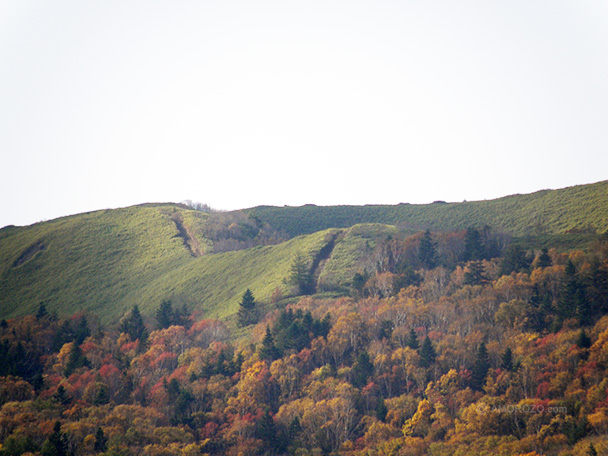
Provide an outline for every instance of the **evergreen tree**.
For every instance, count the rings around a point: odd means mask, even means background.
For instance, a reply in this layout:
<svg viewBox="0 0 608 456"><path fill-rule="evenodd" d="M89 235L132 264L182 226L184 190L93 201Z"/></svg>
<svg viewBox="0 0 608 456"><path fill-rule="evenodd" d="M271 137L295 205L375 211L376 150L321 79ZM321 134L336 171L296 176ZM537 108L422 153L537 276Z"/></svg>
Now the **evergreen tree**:
<svg viewBox="0 0 608 456"><path fill-rule="evenodd" d="M550 267L552 265L552 261L550 256L548 254L548 250L545 248L543 248L538 258L537 265L537 267L542 268Z"/></svg>
<svg viewBox="0 0 608 456"><path fill-rule="evenodd" d="M256 323L257 319L257 313L256 302L253 294L249 288L244 293L239 304L239 309L237 315L239 324L244 327Z"/></svg>
<svg viewBox="0 0 608 456"><path fill-rule="evenodd" d="M103 431L101 427L98 427L95 436L94 450L98 453L102 453L106 451L107 449L107 440L108 440Z"/></svg>
<svg viewBox="0 0 608 456"><path fill-rule="evenodd" d="M587 455L588 456L596 456L598 455L597 451L592 443L590 443L586 453Z"/></svg>
<svg viewBox="0 0 608 456"><path fill-rule="evenodd" d="M487 281L485 274L484 267L481 261L472 261L468 263L467 269L464 276L464 284L473 286L482 284Z"/></svg>
<svg viewBox="0 0 608 456"><path fill-rule="evenodd" d="M162 300L159 308L156 313L157 325L159 329L166 329L174 324L174 319L175 315L172 306L172 302L169 300Z"/></svg>
<svg viewBox="0 0 608 456"><path fill-rule="evenodd" d="M435 243L433 242L431 234L429 230L426 230L420 241L418 253L418 258L422 266L426 269L432 269L436 267L437 263L437 256Z"/></svg>
<svg viewBox="0 0 608 456"><path fill-rule="evenodd" d="M578 317L580 323L584 325L588 323L591 318L591 314L588 302L585 296L585 291L583 286L577 275L575 266L571 260L568 260L565 268L565 272L560 289L560 294L558 304L558 316L563 319L574 317Z"/></svg>
<svg viewBox="0 0 608 456"><path fill-rule="evenodd" d="M470 261L479 261L485 258L485 254L484 256L485 250L482 241L481 234L476 228L470 228L466 230L464 246L463 261L467 262Z"/></svg>
<svg viewBox="0 0 608 456"><path fill-rule="evenodd" d="M516 244L510 244L504 255L504 257L501 263L500 274L503 275L508 275L514 272L528 271L531 264L531 260L524 249L520 246Z"/></svg>
<svg viewBox="0 0 608 456"><path fill-rule="evenodd" d="M485 382L486 376L490 367L489 358L485 343L482 342L478 348L475 363L472 370L472 376L471 378L472 388L476 390L481 390Z"/></svg>
<svg viewBox="0 0 608 456"><path fill-rule="evenodd" d="M71 399L63 385L59 385L56 391L53 396L53 399L57 402L63 405L67 405L71 400Z"/></svg>
<svg viewBox="0 0 608 456"><path fill-rule="evenodd" d="M407 346L414 350L418 350L419 346L420 347L416 332L412 329L414 328L410 329L409 335L407 341Z"/></svg>
<svg viewBox="0 0 608 456"><path fill-rule="evenodd" d="M369 274L365 272L363 273L358 272L354 274L351 284L353 290L353 294L357 297L363 297L364 293L364 288L366 283L369 278Z"/></svg>
<svg viewBox="0 0 608 456"><path fill-rule="evenodd" d="M42 446L42 452L41 450L43 456L69 456L70 454L67 440L65 436L61 431L61 425L59 421L57 421L54 426L53 433L45 441Z"/></svg>
<svg viewBox="0 0 608 456"><path fill-rule="evenodd" d="M513 358L512 351L510 347L507 347L507 348L502 356L501 363L502 370L503 369L508 371L512 371L514 367L513 362Z"/></svg>
<svg viewBox="0 0 608 456"><path fill-rule="evenodd" d="M420 357L420 361L421 367L427 368L431 366L435 362L436 358L436 352L430 339L427 334L424 340L421 347L418 351Z"/></svg>
<svg viewBox="0 0 608 456"><path fill-rule="evenodd" d="M298 252L292 264L288 283L297 287L298 295L305 295L312 294L314 290L313 278L312 273L309 269L306 259L302 253Z"/></svg>
<svg viewBox="0 0 608 456"><path fill-rule="evenodd" d="M284 450L284 443L278 434L276 425L273 418L267 409L260 419L256 424L256 437L265 442L268 447L281 452Z"/></svg>
<svg viewBox="0 0 608 456"><path fill-rule="evenodd" d="M36 319L39 320L47 316L48 316L48 312L46 308L46 305L42 302L40 302L39 307L36 314Z"/></svg>
<svg viewBox="0 0 608 456"><path fill-rule="evenodd" d="M352 383L354 387L361 388L368 384L367 383L369 378L373 373L374 367L370 360L369 355L365 350L359 353L356 361L353 365L351 372Z"/></svg>
<svg viewBox="0 0 608 456"><path fill-rule="evenodd" d="M380 396L376 404L376 416L379 420L384 422L388 413L388 409L382 396Z"/></svg>
<svg viewBox="0 0 608 456"><path fill-rule="evenodd" d="M76 325L74 329L74 340L76 344L82 344L86 338L90 336L91 334L86 316L83 315L80 319Z"/></svg>
<svg viewBox="0 0 608 456"><path fill-rule="evenodd" d="M259 350L259 354L260 358L272 362L280 357L280 352L276 346L269 326L267 326L265 335L262 344L261 348Z"/></svg>
<svg viewBox="0 0 608 456"><path fill-rule="evenodd" d="M139 340L142 345L147 342L148 336L148 332L138 307L136 304L132 309L130 315L123 320L120 325L119 329L120 331L129 335L132 341Z"/></svg>
<svg viewBox="0 0 608 456"><path fill-rule="evenodd" d="M608 299L606 298L608 295L608 268L602 265L597 259L591 262L589 270L585 278L585 283L586 287L585 291L585 295L589 302L592 314L595 315L608 313Z"/></svg>
<svg viewBox="0 0 608 456"><path fill-rule="evenodd" d="M590 338L586 333L584 329L581 329L577 337L576 341L576 345L580 348L590 348L592 344L592 342Z"/></svg>
<svg viewBox="0 0 608 456"><path fill-rule="evenodd" d="M70 353L66 365L64 372L65 377L69 377L73 373L79 368L86 366L90 363L83 354L80 346L75 341L73 347Z"/></svg>
<svg viewBox="0 0 608 456"><path fill-rule="evenodd" d="M380 327L378 333L378 339L381 340L385 339L388 341L392 340L391 339L394 327L393 322L390 320L381 320L380 325Z"/></svg>

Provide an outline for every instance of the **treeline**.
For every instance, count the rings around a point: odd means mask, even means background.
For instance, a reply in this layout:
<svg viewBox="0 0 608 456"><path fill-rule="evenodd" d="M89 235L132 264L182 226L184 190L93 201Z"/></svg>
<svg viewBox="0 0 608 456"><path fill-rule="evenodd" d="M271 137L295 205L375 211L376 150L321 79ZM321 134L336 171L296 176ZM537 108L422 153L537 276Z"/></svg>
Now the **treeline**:
<svg viewBox="0 0 608 456"><path fill-rule="evenodd" d="M590 252L524 252L525 264L503 275L506 257L472 256L448 270L439 254L429 256L425 239L439 253L442 240L431 233L421 233L410 254L422 263L432 257L437 262L414 270L417 282L386 294L378 292L382 277L397 276L391 269L372 271L358 296L333 299L300 298L300 302L242 322L251 332L253 339L235 343L226 324L215 320L194 321L187 310L164 300L156 309L154 325L147 325L135 306L116 327L101 327L93 315L78 314L63 320L48 314L43 304L36 315L0 322L0 455L38 454L45 455L226 455L336 454L347 455L580 455L608 453L608 246L602 243ZM471 278L472 264L481 264L482 281ZM243 294L241 304L256 303L252 292ZM467 242L463 232L462 252Z"/></svg>

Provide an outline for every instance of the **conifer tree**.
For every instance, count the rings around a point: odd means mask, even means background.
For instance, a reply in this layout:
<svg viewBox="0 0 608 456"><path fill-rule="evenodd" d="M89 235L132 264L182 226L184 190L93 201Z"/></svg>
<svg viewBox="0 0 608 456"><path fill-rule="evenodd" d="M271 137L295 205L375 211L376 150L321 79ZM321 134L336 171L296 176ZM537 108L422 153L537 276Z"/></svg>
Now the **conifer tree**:
<svg viewBox="0 0 608 456"><path fill-rule="evenodd" d="M164 329L169 327L174 324L174 313L171 301L164 299L161 303L159 308L156 313L156 317L157 323L159 329Z"/></svg>
<svg viewBox="0 0 608 456"><path fill-rule="evenodd" d="M467 270L464 276L464 284L467 285L473 285L471 286L480 285L488 280L485 276L484 269L483 265L481 261L471 261L468 265Z"/></svg>
<svg viewBox="0 0 608 456"><path fill-rule="evenodd" d="M288 283L289 283L297 287L298 293L300 295L306 295L314 293L313 277L311 272L308 267L306 259L302 253L298 252L292 264Z"/></svg>
<svg viewBox="0 0 608 456"><path fill-rule="evenodd" d="M53 433L45 441L42 446L42 452L41 450L43 456L69 456L70 454L67 440L65 436L61 431L61 425L59 421L57 421L54 426Z"/></svg>
<svg viewBox="0 0 608 456"><path fill-rule="evenodd" d="M579 348L587 348L591 347L592 343L592 342L590 338L586 333L584 329L581 329L577 337L576 344Z"/></svg>
<svg viewBox="0 0 608 456"><path fill-rule="evenodd" d="M257 313L256 302L253 294L249 288L244 293L239 304L239 308L237 316L240 325L244 327L253 324L257 321Z"/></svg>
<svg viewBox="0 0 608 456"><path fill-rule="evenodd" d="M101 427L98 427L98 428L95 435L95 439L94 448L95 452L102 453L106 451L107 449L107 440L108 440L103 431Z"/></svg>
<svg viewBox="0 0 608 456"><path fill-rule="evenodd" d="M424 340L421 347L418 351L420 358L420 362L421 366L426 368L431 366L435 362L436 358L436 352L430 339L427 334Z"/></svg>
<svg viewBox="0 0 608 456"><path fill-rule="evenodd" d="M480 390L482 389L485 382L486 376L490 367L489 357L485 343L482 342L478 348L475 363L472 370L472 376L471 381L473 389Z"/></svg>
<svg viewBox="0 0 608 456"><path fill-rule="evenodd" d="M46 305L42 302L40 302L39 307L36 314L36 319L39 320L47 316L48 314L48 310L47 312Z"/></svg>
<svg viewBox="0 0 608 456"><path fill-rule="evenodd" d="M420 346L416 333L413 328L411 329L410 330L409 335L407 341L407 346L414 350L418 350Z"/></svg>
<svg viewBox="0 0 608 456"><path fill-rule="evenodd" d="M136 304L132 309L131 313L121 323L119 329L120 331L129 335L132 341L139 340L142 345L147 341L148 337L148 332L138 307Z"/></svg>
<svg viewBox="0 0 608 456"><path fill-rule="evenodd" d="M64 370L64 374L67 378L73 373L80 367L86 366L90 363L83 354L80 345L74 342L67 361L66 366Z"/></svg>
<svg viewBox="0 0 608 456"><path fill-rule="evenodd" d="M420 242L418 253L418 258L422 266L426 269L432 269L436 267L437 259L436 248L435 244L432 239L430 231L426 230Z"/></svg>
<svg viewBox="0 0 608 456"><path fill-rule="evenodd" d="M351 371L352 383L355 387L359 388L364 387L367 383L369 378L373 373L374 367L370 360L369 355L365 350L359 353L356 361L353 365Z"/></svg>
<svg viewBox="0 0 608 456"><path fill-rule="evenodd" d="M543 248L538 258L537 265L537 267L542 268L550 267L552 265L552 261L550 256L548 254L548 250L545 248Z"/></svg>
<svg viewBox="0 0 608 456"><path fill-rule="evenodd" d="M259 351L260 358L270 361L274 361L280 357L280 352L276 346L269 326L267 326L265 335L263 340L262 345Z"/></svg>
<svg viewBox="0 0 608 456"><path fill-rule="evenodd" d="M474 228L468 228L465 235L463 259L465 262L472 261L478 261L484 259L484 248L480 232Z"/></svg>
<svg viewBox="0 0 608 456"><path fill-rule="evenodd" d="M501 363L502 370L503 369L508 371L512 371L514 367L513 364L513 358L512 351L510 347L507 347L507 348L502 356Z"/></svg>

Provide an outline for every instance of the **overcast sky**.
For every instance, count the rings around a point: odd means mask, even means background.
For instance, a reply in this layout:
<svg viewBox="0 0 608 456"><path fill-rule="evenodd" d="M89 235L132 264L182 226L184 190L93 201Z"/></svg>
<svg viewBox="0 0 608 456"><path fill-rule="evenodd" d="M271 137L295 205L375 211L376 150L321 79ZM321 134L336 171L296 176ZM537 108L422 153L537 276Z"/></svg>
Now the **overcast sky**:
<svg viewBox="0 0 608 456"><path fill-rule="evenodd" d="M196 200L224 210L262 205L352 204L478 200L608 180L608 1L575 1L289 0L55 1L0 0L0 226L28 224L69 214L146 202Z"/></svg>

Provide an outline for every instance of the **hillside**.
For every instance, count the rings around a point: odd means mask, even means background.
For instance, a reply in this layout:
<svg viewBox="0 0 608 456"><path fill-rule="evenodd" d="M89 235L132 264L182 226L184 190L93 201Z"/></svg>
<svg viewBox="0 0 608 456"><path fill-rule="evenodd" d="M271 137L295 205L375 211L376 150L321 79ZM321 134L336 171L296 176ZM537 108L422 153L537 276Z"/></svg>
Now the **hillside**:
<svg viewBox="0 0 608 456"><path fill-rule="evenodd" d="M349 227L359 223L376 223L392 225L401 224L416 232L423 229L440 230L461 230L471 227L489 226L496 229L502 229L515 236L564 233L573 230L605 232L608 225L608 180L593 184L577 186L556 190L545 190L529 194L509 196L493 200L457 203L438 203L422 205L406 204L390 205L342 206L323 206L307 205L299 207L282 207L262 206L249 209L249 213L292 236L311 233L322 229Z"/></svg>
<svg viewBox="0 0 608 456"><path fill-rule="evenodd" d="M438 203L428 205L304 207L258 207L243 211L209 214L176 204L146 204L122 209L98 211L66 217L25 227L6 227L0 231L0 319L33 313L41 302L60 315L69 315L77 311L89 311L100 316L103 322L115 322L136 304L145 315L151 316L165 298L185 305L199 317L231 318L237 311L239 297L249 287L261 303L267 306L273 293L286 297L295 291L285 283L295 256L303 254L314 280L314 292L348 291L353 275L363 269L374 269L369 258L379 241L415 233L426 227L436 230L463 230L470 226L491 226L519 235L544 233L544 238L521 243L528 249L561 245L573 248L590 245L597 237L590 232L604 232L608 224L608 185L608 181L595 184L507 197L490 201L452 204Z"/></svg>
<svg viewBox="0 0 608 456"><path fill-rule="evenodd" d="M268 298L288 275L291 262L297 252L303 252L310 259L324 246L326 232L298 238L273 246L261 246L233 252L206 254L211 245L200 233L209 215L174 205L144 205L121 209L100 211L68 217L21 228L12 227L3 229L0 234L0 318L12 317L33 312L41 302L60 315L68 315L78 311L89 311L100 316L103 322L115 321L135 305L139 305L144 314L152 314L163 299L176 299L203 316L227 317L236 311L239 296L249 287L257 296Z"/></svg>

